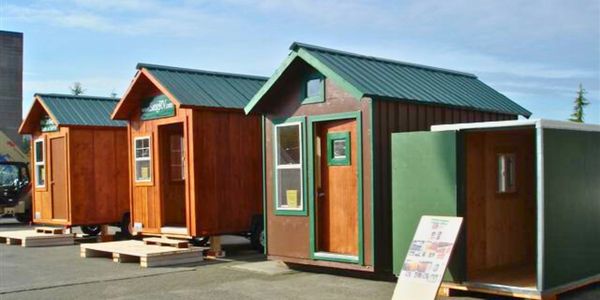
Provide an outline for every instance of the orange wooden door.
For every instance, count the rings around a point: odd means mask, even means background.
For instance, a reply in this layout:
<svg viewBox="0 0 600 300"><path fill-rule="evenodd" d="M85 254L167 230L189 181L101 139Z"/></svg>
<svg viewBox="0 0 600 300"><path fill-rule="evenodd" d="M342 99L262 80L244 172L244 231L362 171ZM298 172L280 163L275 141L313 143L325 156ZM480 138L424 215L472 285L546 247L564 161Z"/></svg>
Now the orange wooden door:
<svg viewBox="0 0 600 300"><path fill-rule="evenodd" d="M315 132L315 179L315 205L317 217L317 251L358 256L358 199L357 193L356 120L342 120L340 121L321 122L317 124Z"/></svg>
<svg viewBox="0 0 600 300"><path fill-rule="evenodd" d="M160 126L159 136L160 142L160 151L159 155L162 202L162 221L163 226L181 227L186 227L185 179L185 158L183 130L183 123L177 123L175 124Z"/></svg>
<svg viewBox="0 0 600 300"><path fill-rule="evenodd" d="M66 150L64 137L54 138L50 139L50 151L51 155L50 159L51 163L50 173L50 180L52 200L52 218L57 219L66 220L68 215L67 204L67 193L66 170L65 152Z"/></svg>

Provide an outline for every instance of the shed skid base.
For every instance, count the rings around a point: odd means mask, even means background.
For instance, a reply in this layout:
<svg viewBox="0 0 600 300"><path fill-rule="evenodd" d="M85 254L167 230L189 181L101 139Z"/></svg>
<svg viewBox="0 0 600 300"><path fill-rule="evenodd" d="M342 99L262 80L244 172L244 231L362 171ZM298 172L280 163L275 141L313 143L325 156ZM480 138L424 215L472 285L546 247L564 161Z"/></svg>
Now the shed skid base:
<svg viewBox="0 0 600 300"><path fill-rule="evenodd" d="M206 248L197 247L181 248L151 244L146 244L144 241L131 240L127 241L122 241L91 244L81 244L81 257L85 258L90 257L107 257L112 258L114 262L122 263L129 262L139 262L141 267L153 267L166 266L199 262L203 261L202 251Z"/></svg>
<svg viewBox="0 0 600 300"><path fill-rule="evenodd" d="M8 231L0 232L0 243L4 243L8 245L20 245L23 247L38 247L49 246L72 245L74 244L74 234L50 233L45 233L46 231L39 232L37 230L30 230ZM48 231L52 232L54 231L50 230ZM59 232L58 230L53 232Z"/></svg>

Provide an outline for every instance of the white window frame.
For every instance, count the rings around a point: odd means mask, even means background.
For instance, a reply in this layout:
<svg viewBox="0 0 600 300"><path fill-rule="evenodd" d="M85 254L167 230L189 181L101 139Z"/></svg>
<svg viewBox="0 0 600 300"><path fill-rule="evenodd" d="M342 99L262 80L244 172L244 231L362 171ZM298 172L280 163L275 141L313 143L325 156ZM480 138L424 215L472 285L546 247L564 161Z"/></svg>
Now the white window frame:
<svg viewBox="0 0 600 300"><path fill-rule="evenodd" d="M44 174L44 182L41 186L39 183L40 174L39 170L39 166L43 166L44 168L44 173L46 173L47 171L46 163L45 146L45 139L43 138L37 138L39 139L34 140L34 161L35 183L35 187L38 188L45 188L47 179L46 174ZM37 152L38 152L36 147L37 147L38 142L41 142L42 154L42 159L39 163L38 161Z"/></svg>
<svg viewBox="0 0 600 300"><path fill-rule="evenodd" d="M275 184L276 210L283 211L304 211L304 181L303 150L302 122L290 122L275 125L274 130L275 160L275 172L274 176L275 180ZM292 126L297 126L298 130L299 146L299 164L293 164L279 165L279 149L278 128L283 127L289 127ZM279 173L278 171L285 169L298 169L300 172L300 188L298 201L300 202L298 207L294 208L283 206L281 206L280 196Z"/></svg>
<svg viewBox="0 0 600 300"><path fill-rule="evenodd" d="M135 182L144 183L152 182L153 175L152 168L153 170L152 161L152 140L151 136L140 136L134 138L133 145L134 168L134 178ZM149 178L142 180L138 179L138 170L137 165L138 161L149 161ZM138 158L137 155L137 141L146 139L148 140L148 157Z"/></svg>

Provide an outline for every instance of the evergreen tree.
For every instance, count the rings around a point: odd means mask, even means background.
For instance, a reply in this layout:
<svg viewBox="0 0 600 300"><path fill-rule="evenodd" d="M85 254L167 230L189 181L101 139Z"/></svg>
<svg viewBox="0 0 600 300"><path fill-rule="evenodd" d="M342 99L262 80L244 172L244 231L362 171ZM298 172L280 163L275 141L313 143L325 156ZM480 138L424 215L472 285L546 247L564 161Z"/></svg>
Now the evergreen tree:
<svg viewBox="0 0 600 300"><path fill-rule="evenodd" d="M73 86L69 87L73 95L80 95L85 93L85 90L80 82L74 82Z"/></svg>
<svg viewBox="0 0 600 300"><path fill-rule="evenodd" d="M569 121L581 123L585 122L584 121L584 107L588 105L589 105L589 101L584 96L587 92L582 86L580 83L579 88L579 89L577 93L577 96L574 101L574 110L570 117Z"/></svg>

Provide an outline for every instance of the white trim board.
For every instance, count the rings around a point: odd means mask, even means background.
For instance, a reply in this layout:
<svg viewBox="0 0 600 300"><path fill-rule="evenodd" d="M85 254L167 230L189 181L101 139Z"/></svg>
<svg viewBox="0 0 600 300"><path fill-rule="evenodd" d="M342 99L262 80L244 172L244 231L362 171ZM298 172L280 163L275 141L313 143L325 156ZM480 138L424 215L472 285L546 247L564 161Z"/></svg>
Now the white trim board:
<svg viewBox="0 0 600 300"><path fill-rule="evenodd" d="M570 130L583 131L589 131L600 132L600 125L596 124L592 124L576 123L567 121L563 121L540 119L533 119L529 120L521 120L499 121L486 122L464 123L453 124L435 125L431 126L431 131L456 131L474 129L499 128L533 126L537 128L546 128Z"/></svg>

